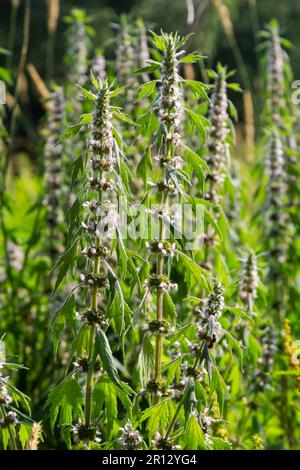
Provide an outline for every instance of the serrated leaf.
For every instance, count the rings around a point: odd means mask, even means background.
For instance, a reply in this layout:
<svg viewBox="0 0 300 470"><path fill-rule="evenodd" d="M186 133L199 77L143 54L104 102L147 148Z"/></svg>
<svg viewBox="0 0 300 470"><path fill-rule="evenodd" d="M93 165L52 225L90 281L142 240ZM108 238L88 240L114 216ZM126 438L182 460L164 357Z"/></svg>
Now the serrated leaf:
<svg viewBox="0 0 300 470"><path fill-rule="evenodd" d="M203 432L198 422L197 417L193 414L191 414L188 419L187 424L185 428L184 435L184 448L188 450L198 450L198 449L202 450L206 448L204 438Z"/></svg>
<svg viewBox="0 0 300 470"><path fill-rule="evenodd" d="M49 408L51 429L53 431L55 423L58 421L60 425L71 425L79 418L83 418L83 414L82 407L84 403L84 398L82 390L77 381L72 377L68 377L50 392L46 404Z"/></svg>
<svg viewBox="0 0 300 470"><path fill-rule="evenodd" d="M153 372L155 363L155 353L154 348L152 344L150 335L145 334L143 338L142 344L138 359L138 364L137 366L139 371L141 383L144 388L149 381Z"/></svg>
<svg viewBox="0 0 300 470"><path fill-rule="evenodd" d="M207 95L206 91L208 87L201 82L195 80L191 80L185 79L184 82L184 84L188 86L192 91L197 98L200 98L204 100L209 101L208 95Z"/></svg>
<svg viewBox="0 0 300 470"><path fill-rule="evenodd" d="M107 373L112 382L116 384L121 390L126 392L121 383L116 367L114 363L113 357L109 343L105 333L102 329L98 329L96 334L94 355L94 359L99 355L102 362L103 367Z"/></svg>

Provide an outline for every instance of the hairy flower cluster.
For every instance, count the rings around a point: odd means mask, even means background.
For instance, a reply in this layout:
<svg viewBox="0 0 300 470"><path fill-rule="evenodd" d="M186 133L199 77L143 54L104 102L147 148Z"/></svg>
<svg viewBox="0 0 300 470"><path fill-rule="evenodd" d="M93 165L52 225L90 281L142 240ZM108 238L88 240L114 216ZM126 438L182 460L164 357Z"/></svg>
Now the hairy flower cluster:
<svg viewBox="0 0 300 470"><path fill-rule="evenodd" d="M91 425L87 426L79 420L77 424L71 429L75 443L86 442L92 441L98 443L102 442L101 441L101 433L96 426Z"/></svg>
<svg viewBox="0 0 300 470"><path fill-rule="evenodd" d="M0 428L6 428L10 426L15 426L19 423L16 412L10 411L3 417L0 417Z"/></svg>
<svg viewBox="0 0 300 470"><path fill-rule="evenodd" d="M149 288L149 290L154 290L152 289L160 290L164 292L166 292L171 289L177 289L177 284L171 282L169 277L163 274L161 275L151 274L151 275L148 281L147 279L144 284L145 287Z"/></svg>
<svg viewBox="0 0 300 470"><path fill-rule="evenodd" d="M128 421L124 426L123 428L120 428L121 436L117 439L117 443L125 450L138 450L143 440L138 430L134 430L132 424Z"/></svg>
<svg viewBox="0 0 300 470"><path fill-rule="evenodd" d="M209 348L212 348L216 341L217 340L216 331L219 327L218 318L221 316L224 305L224 298L223 294L224 290L222 284L218 282L214 282L213 292L210 293L200 311L200 320L198 326L198 336L200 340L205 342Z"/></svg>
<svg viewBox="0 0 300 470"><path fill-rule="evenodd" d="M257 289L259 285L259 280L257 266L256 258L255 254L251 252L246 259L244 263L243 273L241 282L240 295L241 300L249 307L251 314L253 309L253 304L257 296Z"/></svg>
<svg viewBox="0 0 300 470"><path fill-rule="evenodd" d="M16 244L12 242L8 242L7 247L7 252L9 264L11 268L20 271L22 268L24 260L24 253L21 247Z"/></svg>
<svg viewBox="0 0 300 470"><path fill-rule="evenodd" d="M180 87L180 77L178 73L178 53L176 50L176 42L173 35L165 35L165 51L162 66L159 94L158 108L157 112L160 123L161 126L166 129L165 139L167 143L177 147L181 141L179 132L182 114L182 95Z"/></svg>
<svg viewBox="0 0 300 470"><path fill-rule="evenodd" d="M210 172L206 177L208 186L204 198L215 204L219 204L220 198L219 192L221 184L224 182L227 159L228 147L227 138L230 131L228 125L229 118L228 111L227 85L226 76L226 70L222 68L219 72L215 82L213 93L211 99L211 103L209 115L209 119L211 124L208 133L207 143L208 155L207 162Z"/></svg>
<svg viewBox="0 0 300 470"><path fill-rule="evenodd" d="M156 320L153 320L148 323L144 324L143 329L144 331L148 331L152 333L160 333L167 334L174 333L175 329L175 328L170 325L170 323L164 320L160 321Z"/></svg>
<svg viewBox="0 0 300 470"><path fill-rule="evenodd" d="M250 387L251 392L263 391L270 386L271 382L271 377L267 374L273 371L272 370L274 365L274 358L277 348L277 336L274 329L273 325L266 325L261 328L261 332L260 341L262 348L262 355L258 358L257 365L254 371L252 379L252 383ZM255 403L253 406L257 406ZM250 402L250 407L252 404Z"/></svg>
<svg viewBox="0 0 300 470"><path fill-rule="evenodd" d="M176 248L176 244L171 242L167 240L163 241L155 240L150 241L152 242L146 242L146 247L151 250L151 252L156 254L160 253L165 256L168 257L173 257L175 253Z"/></svg>
<svg viewBox="0 0 300 470"><path fill-rule="evenodd" d="M285 209L286 189L286 177L284 161L284 153L281 138L277 135L273 135L271 141L268 162L267 160L268 178L268 198L267 205L269 228L268 233L268 237L270 261L270 273L271 277L277 277L280 272L279 266L286 261L287 241L287 235L288 215Z"/></svg>
<svg viewBox="0 0 300 470"><path fill-rule="evenodd" d="M179 445L175 445L171 439L163 437L159 432L156 432L153 439L152 440L152 446L155 448L162 450L179 450L180 448L180 446Z"/></svg>
<svg viewBox="0 0 300 470"><path fill-rule="evenodd" d="M7 384L8 377L3 377L3 376L0 372L0 406L6 406L11 404L13 400L10 394L8 393Z"/></svg>

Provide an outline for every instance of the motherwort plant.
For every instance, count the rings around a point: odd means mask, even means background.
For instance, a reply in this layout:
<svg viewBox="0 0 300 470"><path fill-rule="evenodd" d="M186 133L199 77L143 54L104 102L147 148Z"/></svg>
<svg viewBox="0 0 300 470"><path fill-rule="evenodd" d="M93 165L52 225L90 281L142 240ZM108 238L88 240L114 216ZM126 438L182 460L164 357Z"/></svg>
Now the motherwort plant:
<svg viewBox="0 0 300 470"><path fill-rule="evenodd" d="M57 142L61 132L61 129L64 124L64 108L65 104L62 88L57 88L52 94L50 104L50 109L47 123L45 131L46 135L46 141L44 149L45 159L45 192L44 203L46 210L46 221L48 228L47 238L48 244L47 251L50 256L52 267L56 261L58 256L62 252L64 245L62 224L64 212L66 208L66 188L64 180L64 170L66 166L64 160L63 145Z"/></svg>
<svg viewBox="0 0 300 470"><path fill-rule="evenodd" d="M239 86L235 83L228 83L228 80L235 72L227 72L227 68L218 63L216 72L210 70L210 75L214 80L208 117L210 124L208 128L207 143L207 156L206 160L208 168L204 190L204 199L216 206L220 206L225 193L224 181L230 182L230 177L229 173L231 166L230 157L232 147L234 143L234 132L233 123L231 118L236 118L236 111L233 104L228 97L228 90L232 89L239 92ZM205 241L205 253L204 266L209 262L209 247L215 245L217 241L217 236L216 229L212 227L208 227L206 232ZM216 207L215 212L218 219L222 211Z"/></svg>
<svg viewBox="0 0 300 470"><path fill-rule="evenodd" d="M70 367L74 357L73 369L67 377L50 395L48 401L53 425L57 418L57 409L61 408L62 424L73 425L73 415L77 423L73 429L75 444L81 446L97 445L99 441L99 433L105 422L107 427L105 433L107 439L111 432L111 407L107 407L103 416L101 412L103 404L99 407L95 407L93 392L97 383L100 388L106 384L124 395L126 384L122 384L117 374L108 340L105 332L111 323L119 335L124 334L125 318L125 303L119 280L114 269L119 253L123 250L117 214L117 196L126 194L126 185L123 180L126 171L120 146L121 140L116 131L112 121L115 116L122 118L121 109L111 106L110 99L118 94L120 90L113 90L107 82L98 81L92 76L92 81L98 93L95 94L82 88L83 93L94 105L93 114L86 121L90 122L91 131L88 146L89 166L86 168L86 157L83 155L79 164L84 177L84 184L67 215L69 223L70 237L69 247L58 263L59 270L56 289L62 280L69 268L76 265L81 272L79 282L74 289L84 303L77 315L79 326L77 331L75 315L75 297L73 292L56 314L53 324L53 329L56 340L60 336L64 323L73 328L75 336L68 367ZM66 387L70 387L70 400L72 395L75 400L68 404L71 410L66 423L64 395ZM85 392L84 396L81 387L85 382Z"/></svg>
<svg viewBox="0 0 300 470"><path fill-rule="evenodd" d="M165 384L162 375L162 367L164 351L164 339L173 331L168 321L168 312L173 304L169 293L178 286L170 279L172 260L175 254L184 260L184 264L195 270L199 275L201 282L207 286L205 274L198 265L179 248L180 244L175 238L174 233L180 231L176 219L182 209L181 202L188 199L186 188L191 185L188 174L182 170L185 155L192 155L196 173L201 173L204 164L199 156L185 145L180 134L180 125L185 111L183 106L182 89L185 84L190 85L181 78L178 72L180 60L194 62L200 58L196 53L185 57L184 51L180 51L187 38L181 38L177 35L163 33L159 36L152 32L152 43L159 51L160 59L154 60L148 60L147 66L141 69L141 73L151 73L158 70L160 74L160 79L145 84L139 88L147 95L153 93L153 84L157 85L157 91L151 107L145 115L141 117L140 123L143 130L146 121L154 119L153 110L157 117L157 125L155 133L151 137L151 144L145 151L138 168L138 173L146 182L149 166L153 169L154 182L149 183L149 189L145 198L148 202L156 205L149 209L152 221L156 220L156 230L155 237L147 243L148 251L147 259L155 258L155 269L145 281L146 293L143 300L147 298L148 294L153 294L156 300L155 315L146 326L146 338L155 336L155 350L154 369L146 386L148 391L153 392L154 396L154 402L157 403L165 390ZM195 82L194 86L203 92L205 87L199 82ZM204 118L195 114L198 123L203 126ZM171 209L172 204L177 204L177 210ZM153 167L152 154L154 160L157 165ZM141 273L146 271L141 268ZM155 312L150 312L151 317Z"/></svg>

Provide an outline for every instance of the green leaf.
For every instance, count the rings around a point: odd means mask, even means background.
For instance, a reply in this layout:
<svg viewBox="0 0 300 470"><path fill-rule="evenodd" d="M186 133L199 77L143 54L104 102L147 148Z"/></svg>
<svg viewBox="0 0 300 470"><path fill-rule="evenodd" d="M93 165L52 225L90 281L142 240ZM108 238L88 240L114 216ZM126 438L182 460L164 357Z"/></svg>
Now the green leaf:
<svg viewBox="0 0 300 470"><path fill-rule="evenodd" d="M77 84L76 86L80 89L83 94L84 97L88 100L92 102L95 102L96 98L97 98L95 94L81 86L82 85Z"/></svg>
<svg viewBox="0 0 300 470"><path fill-rule="evenodd" d="M84 403L84 398L82 390L77 381L72 377L68 377L50 392L46 404L49 408L51 429L53 431L55 423L59 420L59 425L71 425L79 418L83 419L83 412L82 407Z"/></svg>
<svg viewBox="0 0 300 470"><path fill-rule="evenodd" d="M184 148L187 159L192 168L200 183L203 185L205 180L205 174L202 167L203 167L209 172L208 166L207 165L205 161L196 153L191 149L184 144L181 144Z"/></svg>
<svg viewBox="0 0 300 470"><path fill-rule="evenodd" d="M151 151L149 147L145 150L145 151L137 167L137 175L142 178L145 184L146 184L148 171L149 167L152 170L153 166L151 155Z"/></svg>
<svg viewBox="0 0 300 470"><path fill-rule="evenodd" d="M164 296L163 297L163 307L164 315L168 318L172 320L174 320L176 317L176 311L175 306L168 292L165 292Z"/></svg>
<svg viewBox="0 0 300 470"><path fill-rule="evenodd" d="M152 95L152 94L154 91L156 86L157 80L153 80L151 81L143 84L139 87L138 94L138 99L143 99L144 97Z"/></svg>
<svg viewBox="0 0 300 470"><path fill-rule="evenodd" d="M223 239L223 235L217 223L214 218L208 210L204 208L204 217L208 224L212 226L219 235L221 237L221 241Z"/></svg>
<svg viewBox="0 0 300 470"><path fill-rule="evenodd" d="M169 387L169 386L172 382L177 383L179 382L181 371L181 357L177 357L169 362L163 367L163 371L167 373L166 380L166 386Z"/></svg>
<svg viewBox="0 0 300 470"><path fill-rule="evenodd" d="M215 391L217 394L218 402L220 409L221 413L223 411L224 403L225 398L228 394L227 388L223 378L222 377L217 367L212 363L211 362L212 368L211 390L211 392Z"/></svg>
<svg viewBox="0 0 300 470"><path fill-rule="evenodd" d="M193 63L197 62L206 58L206 56L199 55L198 53L194 52L185 56L178 61L181 63Z"/></svg>
<svg viewBox="0 0 300 470"><path fill-rule="evenodd" d="M57 263L54 268L59 267L57 278L54 289L54 293L56 292L62 281L65 277L70 268L71 268L77 253L77 244L79 240L77 238L70 247L59 259Z"/></svg>
<svg viewBox="0 0 300 470"><path fill-rule="evenodd" d="M168 400L164 400L158 404L150 407L142 413L141 422L147 420L147 429L149 432L149 437L151 438L159 428L162 433L165 432L170 421L173 416L175 405L172 401Z"/></svg>
<svg viewBox="0 0 300 470"><path fill-rule="evenodd" d="M118 410L117 405L117 394L115 385L110 380L108 376L103 376L95 387L93 392L93 396L94 406L93 414L97 419L100 414L101 410L104 408L105 419L106 423L106 430L107 438L110 439L113 428L114 422L116 421L117 417Z"/></svg>
<svg viewBox="0 0 300 470"><path fill-rule="evenodd" d="M200 115L189 109L185 108L185 109L188 114L191 121L195 127L199 130L201 138L203 142L206 140L206 129L209 124L210 124L208 120L204 117Z"/></svg>
<svg viewBox="0 0 300 470"><path fill-rule="evenodd" d="M128 88L128 85L124 85L124 86L119 87L115 89L110 92L110 97L114 97L118 95L127 88Z"/></svg>
<svg viewBox="0 0 300 470"><path fill-rule="evenodd" d="M200 285L207 291L211 290L210 289L210 284L208 278L208 273L195 262L184 253L178 250L177 249L176 253L181 260L185 268L185 276L187 281L190 286L195 284Z"/></svg>
<svg viewBox="0 0 300 470"><path fill-rule="evenodd" d="M18 434L22 449L24 449L29 440L32 430L32 424L28 423L20 423Z"/></svg>
<svg viewBox="0 0 300 470"><path fill-rule="evenodd" d="M102 329L98 329L96 335L94 357L94 361L99 353L101 359L103 367L107 373L112 382L119 387L122 391L126 391L122 385L114 362L113 357L109 343L105 333Z"/></svg>
<svg viewBox="0 0 300 470"><path fill-rule="evenodd" d="M155 363L155 353L154 348L152 344L150 335L145 334L143 338L142 345L139 355L138 360L138 364L137 366L139 371L141 383L144 388L149 381L153 372Z"/></svg>
<svg viewBox="0 0 300 470"><path fill-rule="evenodd" d="M243 353L242 349L243 345L230 334L227 330L223 330L223 331L226 336L227 342L228 342L228 346L233 350L236 355L241 367L243 366Z"/></svg>
<svg viewBox="0 0 300 470"><path fill-rule="evenodd" d="M133 126L138 126L136 125L138 124L133 121L126 115L122 113L118 112L115 110L113 110L113 115L117 117L119 119L127 123L128 123Z"/></svg>
<svg viewBox="0 0 300 470"><path fill-rule="evenodd" d="M57 142L60 143L67 139L76 137L80 130L83 125L84 124L81 123L67 127L59 137Z"/></svg>
<svg viewBox="0 0 300 470"><path fill-rule="evenodd" d="M189 80L185 79L183 83L187 85L193 92L196 97L204 100L209 101L209 98L206 92L206 90L209 88L201 82L193 80Z"/></svg>
<svg viewBox="0 0 300 470"><path fill-rule="evenodd" d="M56 355L58 347L59 340L62 332L64 328L65 324L67 324L73 328L73 331L75 331L75 297L72 293L65 301L61 306L55 313L54 317L51 323L51 328L53 332L53 343L55 355Z"/></svg>
<svg viewBox="0 0 300 470"><path fill-rule="evenodd" d="M227 88L232 90L236 92L243 92L243 91L238 83L228 83L227 86Z"/></svg>
<svg viewBox="0 0 300 470"><path fill-rule="evenodd" d="M209 436L209 438L212 442L212 449L217 450L232 450L232 445L230 442L218 437L215 437Z"/></svg>
<svg viewBox="0 0 300 470"><path fill-rule="evenodd" d="M190 414L185 428L184 435L184 448L188 450L195 450L200 449L202 450L206 448L204 438L203 432L198 422L197 418L194 414Z"/></svg>

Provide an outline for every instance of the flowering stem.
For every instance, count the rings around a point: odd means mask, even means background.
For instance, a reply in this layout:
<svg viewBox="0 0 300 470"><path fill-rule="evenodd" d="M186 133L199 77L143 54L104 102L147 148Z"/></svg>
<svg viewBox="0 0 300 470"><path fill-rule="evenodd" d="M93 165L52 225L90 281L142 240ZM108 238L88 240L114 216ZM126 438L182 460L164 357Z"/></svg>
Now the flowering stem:
<svg viewBox="0 0 300 470"><path fill-rule="evenodd" d="M190 380L185 386L180 402L179 402L172 419L167 429L164 440L168 440L169 437L175 425L180 411L184 401L185 395L188 389L188 384L189 386ZM194 363L193 368L195 369L201 356L201 352L200 355L196 357Z"/></svg>
<svg viewBox="0 0 300 470"><path fill-rule="evenodd" d="M94 368L90 366L87 374L86 391L85 414L85 421L86 427L89 427L91 418L91 412L92 390L94 374ZM95 323L92 323L90 327L89 336L88 357L89 365L91 361L93 353L95 338ZM98 287L96 285L93 289L91 303L91 309L93 312L97 312ZM100 256L96 256L94 264L94 273L97 277L100 271L100 266L101 260ZM96 243L96 247L99 248L101 244L99 236L97 238ZM102 198L101 192L98 195L98 201L100 202Z"/></svg>
<svg viewBox="0 0 300 470"><path fill-rule="evenodd" d="M161 376L162 352L162 333L158 331L156 337L155 362L155 381L157 382L160 380ZM162 289L158 289L157 294L157 303L156 318L158 322L163 322L163 303L164 293ZM163 275L164 270L164 266L163 253L161 252L157 254L157 262L156 273L158 277ZM162 212L159 221L159 238L161 242L164 239L163 228ZM158 394L155 397L156 404L159 400ZM164 207L165 198L164 194L162 204Z"/></svg>

